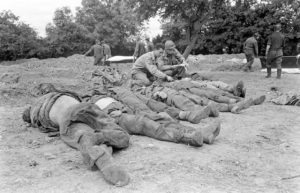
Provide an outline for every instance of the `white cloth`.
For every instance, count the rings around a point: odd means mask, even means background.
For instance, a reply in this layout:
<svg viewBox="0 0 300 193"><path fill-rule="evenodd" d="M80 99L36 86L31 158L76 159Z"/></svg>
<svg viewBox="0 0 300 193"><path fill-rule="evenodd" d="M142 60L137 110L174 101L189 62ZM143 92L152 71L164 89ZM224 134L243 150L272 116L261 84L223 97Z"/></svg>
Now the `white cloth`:
<svg viewBox="0 0 300 193"><path fill-rule="evenodd" d="M116 102L117 102L116 100L110 97L105 97L107 98L102 98L98 100L95 104L102 110L109 106L111 103Z"/></svg>

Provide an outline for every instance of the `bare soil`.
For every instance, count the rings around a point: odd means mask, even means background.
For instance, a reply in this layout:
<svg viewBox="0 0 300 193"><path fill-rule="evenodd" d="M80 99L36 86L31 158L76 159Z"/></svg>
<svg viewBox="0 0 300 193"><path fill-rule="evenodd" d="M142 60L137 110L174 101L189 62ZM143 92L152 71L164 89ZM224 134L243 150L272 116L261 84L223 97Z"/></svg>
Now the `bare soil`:
<svg viewBox="0 0 300 193"><path fill-rule="evenodd" d="M269 89L274 86L283 92L294 90L299 90L300 75L284 74L281 80L272 79L264 79L265 74L258 71L247 73L239 71L213 71L219 66L223 65L223 58L236 57L231 55L215 56L201 56L201 60L193 61L193 70L202 69L203 73L228 83L233 83L243 79L247 89L247 97L255 97L263 94L267 95L267 101L261 105L252 107L239 114L221 113L222 126L221 133L214 144L196 148L181 144L168 143L141 136L132 136L128 148L114 154L115 160L127 170L131 177L130 184L124 187L115 187L106 183L103 179L99 171L91 171L84 165L79 152L67 146L57 137L49 137L35 128L28 127L22 120L22 111L29 105L34 103L35 97L35 86L41 83L52 83L57 86L84 93L93 87L97 83L97 79L92 78L91 73L96 67L92 66L92 58L75 55L68 58L49 59L45 60L31 59L13 63L1 63L0 68L0 192L9 192L32 193L36 192L103 193L143 192L148 193L187 193L192 192L219 193L223 192L230 193L258 192L271 193L295 193L300 191L300 108L293 106L284 106L274 105L268 101L275 95ZM112 64L127 74L132 64Z"/></svg>

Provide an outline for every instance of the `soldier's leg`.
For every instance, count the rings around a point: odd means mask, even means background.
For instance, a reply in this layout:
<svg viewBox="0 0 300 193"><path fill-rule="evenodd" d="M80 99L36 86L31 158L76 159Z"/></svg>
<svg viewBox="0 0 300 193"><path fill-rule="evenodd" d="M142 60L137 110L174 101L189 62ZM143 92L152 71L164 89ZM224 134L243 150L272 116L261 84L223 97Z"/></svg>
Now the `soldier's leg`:
<svg viewBox="0 0 300 193"><path fill-rule="evenodd" d="M97 65L100 66L102 65L102 58L98 57L94 57L94 65L97 66Z"/></svg>
<svg viewBox="0 0 300 193"><path fill-rule="evenodd" d="M210 108L202 108L201 110L187 111L183 111L175 107L169 106L162 102L151 99L146 98L146 97L139 94L137 94L138 97L144 99L140 99L145 103L146 103L148 107L152 110L156 112L165 112L169 114L172 117L176 119L186 120L192 123L199 123L201 119L205 118L209 115L214 116L214 117L218 116L218 112L216 108L208 107ZM210 115L208 112L206 112L210 110L211 111Z"/></svg>
<svg viewBox="0 0 300 193"><path fill-rule="evenodd" d="M147 86L151 85L151 81L148 78L146 73L139 71L134 71L132 75L131 86L137 85L140 86Z"/></svg>
<svg viewBox="0 0 300 193"><path fill-rule="evenodd" d="M81 123L75 123L70 125L67 133L61 134L62 140L67 144L79 150L84 158L84 162L87 164L90 169L94 169L98 168L102 172L104 179L108 182L113 184L117 186L123 186L129 183L130 178L126 171L120 166L116 164L112 156L112 150L108 146L104 145L110 143L110 139L101 132L95 132L92 128L85 124ZM129 139L128 135L123 135L118 137L118 139L122 139L124 141L128 141ZM121 138L125 136L126 140Z"/></svg>
<svg viewBox="0 0 300 193"><path fill-rule="evenodd" d="M235 103L239 100L237 99L231 98L226 96L222 96L218 93L211 90L195 88L191 88L188 90L192 93L202 97L206 97L211 100L214 100L215 102L224 103L230 104Z"/></svg>
<svg viewBox="0 0 300 193"><path fill-rule="evenodd" d="M203 142L209 144L213 144L217 136L219 135L221 127L221 121L218 119L213 118L213 119L208 118L208 119L203 120L200 124L192 124L185 122L180 122L184 125L192 127L201 132L203 136Z"/></svg>
<svg viewBox="0 0 300 193"><path fill-rule="evenodd" d="M276 55L276 59L275 61L277 68L277 79L280 79L281 78L282 68L281 66L282 62L282 51L277 51Z"/></svg>
<svg viewBox="0 0 300 193"><path fill-rule="evenodd" d="M276 51L269 51L268 55L267 56L267 60L266 64L267 70L267 74L266 78L270 78L271 76L271 69L274 62L276 58Z"/></svg>
<svg viewBox="0 0 300 193"><path fill-rule="evenodd" d="M152 120L144 116L136 115L123 114L117 119L120 126L131 134L142 135L164 141L168 141L178 143L182 143L189 144L195 146L202 146L203 142L203 138L202 137L201 132L197 132L195 129L186 127L176 122L166 122L160 123Z"/></svg>
<svg viewBox="0 0 300 193"><path fill-rule="evenodd" d="M252 65L254 62L254 54L253 53L250 53L246 54L246 56L247 62L245 66L244 71L248 71L252 69Z"/></svg>

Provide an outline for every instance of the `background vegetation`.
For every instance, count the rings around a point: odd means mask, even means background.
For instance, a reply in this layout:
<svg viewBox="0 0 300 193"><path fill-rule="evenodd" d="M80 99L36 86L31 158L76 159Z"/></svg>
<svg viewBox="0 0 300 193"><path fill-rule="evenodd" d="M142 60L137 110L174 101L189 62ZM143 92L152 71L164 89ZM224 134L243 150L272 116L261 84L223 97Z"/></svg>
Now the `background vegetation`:
<svg viewBox="0 0 300 193"><path fill-rule="evenodd" d="M56 10L52 22L47 25L45 38L39 37L36 31L27 24L19 21L19 17L15 15L10 11L4 11L0 13L0 60L14 60L22 58L33 58L65 57L74 54L83 54L93 43L96 38L104 39L111 46L113 55L132 55L135 43L133 37L139 33L142 22L158 14L162 19L163 34L153 39L154 42L162 42L171 38L177 45L179 49L186 56L192 52L192 54L221 54L227 46L227 53L241 53L243 44L249 31L260 33L259 44L260 55L264 55L267 37L272 33L274 24L281 23L283 27L283 32L286 36L287 45L284 49L284 55L295 55L295 49L300 33L300 2L296 0L265 0L258 3L253 0L154 0L82 0L81 5L73 16L69 7L64 7Z"/></svg>

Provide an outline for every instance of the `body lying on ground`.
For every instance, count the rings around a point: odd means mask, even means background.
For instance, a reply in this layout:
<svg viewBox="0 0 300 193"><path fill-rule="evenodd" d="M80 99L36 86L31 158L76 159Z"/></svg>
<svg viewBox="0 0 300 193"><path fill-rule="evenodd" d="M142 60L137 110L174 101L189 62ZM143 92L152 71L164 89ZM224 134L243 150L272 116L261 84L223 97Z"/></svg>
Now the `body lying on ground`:
<svg viewBox="0 0 300 193"><path fill-rule="evenodd" d="M150 98L166 103L167 105L176 107L181 110L186 111L191 111L203 108L203 106L214 106L218 111L223 112L227 112L238 113L242 110L248 108L252 105L256 105L260 104L265 101L265 96L263 95L255 99L250 98L246 99L236 96L228 92L231 90L233 93L235 89L230 89L229 85L223 88L223 89L228 91L223 91L219 88L208 88L210 84L202 82L186 80L175 81L175 82L160 84L153 84L150 86L137 89L138 92Z"/></svg>
<svg viewBox="0 0 300 193"><path fill-rule="evenodd" d="M68 92L59 92L56 88L54 92L48 91L49 93L43 96L31 107L25 110L23 114L23 119L34 127L38 127L42 132L52 132L59 131L62 140L68 145L79 150L84 158L84 162L91 168L98 168L102 173L106 181L118 186L123 186L129 183L129 176L124 169L115 163L112 156L112 148L122 149L128 147L129 143L129 134L135 134L148 136L160 140L189 144L193 146L202 146L203 141L209 144L213 143L220 130L220 122L217 120L207 125L196 128L182 125L168 116L156 113L149 109L148 112L141 113L134 115L125 105L111 97L106 96L102 96L92 103L81 103L80 98ZM128 100L131 100L129 96Z"/></svg>
<svg viewBox="0 0 300 193"><path fill-rule="evenodd" d="M300 106L300 95L295 92L291 91L290 92L284 93L278 93L276 97L271 100L274 104L281 105L287 105Z"/></svg>

